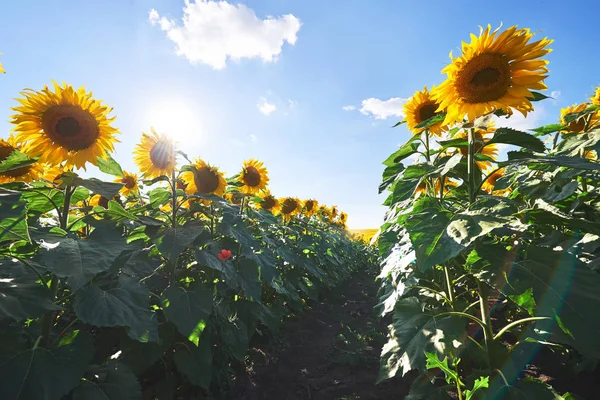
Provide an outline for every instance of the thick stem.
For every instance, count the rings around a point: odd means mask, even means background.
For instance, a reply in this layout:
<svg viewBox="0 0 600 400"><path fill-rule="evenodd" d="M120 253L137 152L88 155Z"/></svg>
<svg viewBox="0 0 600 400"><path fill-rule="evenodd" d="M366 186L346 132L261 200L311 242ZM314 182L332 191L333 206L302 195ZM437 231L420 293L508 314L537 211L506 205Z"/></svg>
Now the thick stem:
<svg viewBox="0 0 600 400"><path fill-rule="evenodd" d="M478 289L480 300L480 306L481 320L483 324L485 347L487 352L488 363L491 370L490 347L491 343L493 339L493 333L491 325L490 316L490 312L488 298L488 289L486 285L478 280Z"/></svg>
<svg viewBox="0 0 600 400"><path fill-rule="evenodd" d="M172 202L172 225L173 229L177 229L177 184L175 172L175 169L173 169L171 175ZM177 264L176 260L169 260L169 273L170 277L169 279L170 285L174 284L176 277L176 268Z"/></svg>
<svg viewBox="0 0 600 400"><path fill-rule="evenodd" d="M468 160L467 158L468 175L469 183L468 181L469 198L470 202L475 202L475 178L474 180L475 172L475 162L474 158L475 154L474 153L475 148L474 143L474 129L468 129Z"/></svg>
<svg viewBox="0 0 600 400"><path fill-rule="evenodd" d="M447 288L449 300L450 300L452 310L454 310L454 292L451 284L451 280L449 275L449 271L447 267L447 266L444 265L444 270Z"/></svg>
<svg viewBox="0 0 600 400"><path fill-rule="evenodd" d="M587 180L585 177L585 176L580 176L579 178L582 184L582 189L584 193L588 193ZM586 154L585 149L581 149L580 152L580 157L582 158L586 158Z"/></svg>

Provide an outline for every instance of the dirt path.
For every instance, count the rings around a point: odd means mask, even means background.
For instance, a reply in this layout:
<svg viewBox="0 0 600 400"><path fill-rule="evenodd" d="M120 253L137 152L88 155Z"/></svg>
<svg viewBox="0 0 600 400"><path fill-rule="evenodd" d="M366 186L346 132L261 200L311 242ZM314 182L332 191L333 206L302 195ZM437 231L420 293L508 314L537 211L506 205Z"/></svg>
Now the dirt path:
<svg viewBox="0 0 600 400"><path fill-rule="evenodd" d="M236 400L292 400L309 399L313 400L361 399L402 399L407 394L410 383L406 380L396 379L375 386L379 365L379 355L385 340L385 326L373 312L373 307L376 301L377 286L373 282L373 275L360 271L345 284L311 305L305 312L284 323L282 330L270 344L263 346L255 346L251 351L252 366L247 376L242 377Z"/></svg>

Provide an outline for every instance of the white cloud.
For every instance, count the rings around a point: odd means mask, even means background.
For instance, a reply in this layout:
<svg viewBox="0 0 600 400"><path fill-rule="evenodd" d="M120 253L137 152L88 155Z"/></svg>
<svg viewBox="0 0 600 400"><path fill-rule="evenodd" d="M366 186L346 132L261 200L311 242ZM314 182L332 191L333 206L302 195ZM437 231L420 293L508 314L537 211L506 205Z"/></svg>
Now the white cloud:
<svg viewBox="0 0 600 400"><path fill-rule="evenodd" d="M273 104L269 103L264 97L260 97L260 101L257 105L258 108L260 112L267 116L276 111L277 107Z"/></svg>
<svg viewBox="0 0 600 400"><path fill-rule="evenodd" d="M297 101L293 100L288 100L289 108L291 109L295 108L298 104Z"/></svg>
<svg viewBox="0 0 600 400"><path fill-rule="evenodd" d="M249 136L252 142L257 142L257 140L258 140L256 135L254 134L250 134Z"/></svg>
<svg viewBox="0 0 600 400"><path fill-rule="evenodd" d="M371 115L378 119L386 119L393 116L398 117L403 117L403 106L406 100L406 99L395 97L397 98L391 98L386 101L374 98L369 98L362 101L362 106L359 111L365 115Z"/></svg>
<svg viewBox="0 0 600 400"><path fill-rule="evenodd" d="M184 56L193 64L200 63L207 64L216 69L222 69L226 67L228 58L235 61L245 58L259 58L266 62L274 62L281 53L284 43L295 44L301 24L300 20L291 14L263 19L256 16L255 11L242 4L233 5L225 1L199 0L185 0L184 14L181 22L162 16L154 9L150 10L148 20L153 25L158 25L176 45L177 54Z"/></svg>
<svg viewBox="0 0 600 400"><path fill-rule="evenodd" d="M352 111L356 109L356 107L352 105L346 105L348 106L343 106L342 109L346 111Z"/></svg>
<svg viewBox="0 0 600 400"><path fill-rule="evenodd" d="M525 117L519 112L516 110L510 118L500 117L493 116L497 128L502 127L506 127L522 131L526 131L543 125L543 121L547 113L545 109L542 105L536 105L533 112L528 113L527 117Z"/></svg>
<svg viewBox="0 0 600 400"><path fill-rule="evenodd" d="M561 91L557 90L550 92L550 97L554 99L554 100L558 100L559 99L561 95Z"/></svg>

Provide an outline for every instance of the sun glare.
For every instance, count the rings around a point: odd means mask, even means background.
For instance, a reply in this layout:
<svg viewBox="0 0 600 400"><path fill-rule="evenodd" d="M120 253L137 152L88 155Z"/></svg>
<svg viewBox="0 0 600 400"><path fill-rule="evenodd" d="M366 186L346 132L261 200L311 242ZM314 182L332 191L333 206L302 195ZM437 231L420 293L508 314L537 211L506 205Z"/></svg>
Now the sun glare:
<svg viewBox="0 0 600 400"><path fill-rule="evenodd" d="M202 140L203 134L203 126L199 112L195 112L193 107L190 102L185 101L182 99L166 99L155 103L148 107L145 119L157 132L165 133L171 136L177 143L187 143L191 142L195 144Z"/></svg>

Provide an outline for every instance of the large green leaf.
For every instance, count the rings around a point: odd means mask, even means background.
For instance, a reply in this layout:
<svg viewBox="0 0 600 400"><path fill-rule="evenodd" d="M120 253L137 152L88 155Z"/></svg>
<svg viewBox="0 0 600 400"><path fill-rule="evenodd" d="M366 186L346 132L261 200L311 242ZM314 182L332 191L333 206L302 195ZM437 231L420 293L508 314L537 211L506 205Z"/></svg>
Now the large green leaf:
<svg viewBox="0 0 600 400"><path fill-rule="evenodd" d="M180 286L170 286L163 292L162 297L163 309L167 317L177 328L181 334L182 334L195 344L198 345L199 338L205 327L212 310L212 305L213 295L211 291L198 284L188 288Z"/></svg>
<svg viewBox="0 0 600 400"><path fill-rule="evenodd" d="M98 166L100 171L106 173L110 175L122 177L124 173L121 167L117 161L113 159L110 155L107 155L106 158L100 157L97 158Z"/></svg>
<svg viewBox="0 0 600 400"><path fill-rule="evenodd" d="M163 322L158 327L158 338L157 342L140 342L130 338L126 335L122 335L120 342L122 353L118 359L121 362L127 365L136 375L141 376L148 368L162 357L167 350L171 347L176 336L176 329L174 325L169 322Z"/></svg>
<svg viewBox="0 0 600 400"><path fill-rule="evenodd" d="M498 128L491 139L487 143L487 145L492 144L508 144L517 146L539 152L543 152L545 149L544 143L538 138L528 133L515 130L511 128Z"/></svg>
<svg viewBox="0 0 600 400"><path fill-rule="evenodd" d="M403 376L412 369L417 369L421 371L426 371L426 360L425 351L441 355L444 349L454 340L458 340L464 332L465 320L453 315L442 315L438 312L425 311L418 299L414 297L409 297L398 301L393 316L393 322L388 328L388 341L382 349L380 370L378 380L379 382L397 375Z"/></svg>
<svg viewBox="0 0 600 400"><path fill-rule="evenodd" d="M107 365L103 366L94 366L87 371L86 378L82 380L80 384L73 392L73 400L138 400L142 398L141 388L135 375L123 364L116 362L111 362Z"/></svg>
<svg viewBox="0 0 600 400"><path fill-rule="evenodd" d="M0 355L0 398L4 400L60 400L78 385L92 359L94 348L92 339L86 333L79 333L75 339L69 344L53 349L38 347L11 355Z"/></svg>
<svg viewBox="0 0 600 400"><path fill-rule="evenodd" d="M518 381L514 384L506 386L499 376L494 383L490 384L490 388L486 392L487 398L493 399L504 400L564 400L561 396L553 390L553 388L547 384L531 378L526 378Z"/></svg>
<svg viewBox="0 0 600 400"><path fill-rule="evenodd" d="M125 276L120 276L115 287L104 289L94 284L89 284L78 291L75 296L74 309L80 320L91 325L102 327L110 327L119 326L128 327L128 334L131 338L142 341L155 341L157 337L157 326L154 312L149 309L149 292L147 288L133 279Z"/></svg>
<svg viewBox="0 0 600 400"><path fill-rule="evenodd" d="M77 290L88 282L96 275L109 269L113 262L126 247L126 239L114 227L102 224L95 228L89 237L84 239L76 237L63 237L58 235L46 237L40 249L40 262L47 268L59 277L68 277L68 283L73 290Z"/></svg>
<svg viewBox="0 0 600 400"><path fill-rule="evenodd" d="M197 347L191 344L179 343L173 355L173 359L178 369L192 384L208 390L212 379L212 351L209 336L205 334L201 338Z"/></svg>
<svg viewBox="0 0 600 400"><path fill-rule="evenodd" d="M18 150L14 150L9 156L0 162L0 174L9 171L13 171L17 169L24 168L33 164L37 162L37 158L30 158L24 153ZM27 172L24 169L23 172Z"/></svg>
<svg viewBox="0 0 600 400"><path fill-rule="evenodd" d="M390 167L395 165L416 152L420 144L417 142L421 134L414 135L402 146L396 151L389 156L383 163L385 166Z"/></svg>
<svg viewBox="0 0 600 400"><path fill-rule="evenodd" d="M16 282L12 280L2 280L0 283L0 317L10 317L16 320L20 320L38 317L48 311L62 309L50 300L48 289L42 285L37 283L26 283Z"/></svg>
<svg viewBox="0 0 600 400"><path fill-rule="evenodd" d="M258 266L255 261L247 258L239 258L239 268L238 277L240 286L244 291L248 299L255 301L260 302L261 298L261 283L259 279L259 273Z"/></svg>
<svg viewBox="0 0 600 400"><path fill-rule="evenodd" d="M0 242L12 240L30 240L26 216L26 211L25 202L21 199L21 192L0 188Z"/></svg>
<svg viewBox="0 0 600 400"><path fill-rule="evenodd" d="M162 233L157 240L157 246L163 256L171 262L174 262L184 250L194 242L198 237L204 233L208 233L207 229L202 222L190 220L181 226L167 228Z"/></svg>
<svg viewBox="0 0 600 400"><path fill-rule="evenodd" d="M562 156L557 156L555 157L548 157L528 158L518 159L501 162L498 163L501 165L518 164L533 165L540 164L544 166L549 165L587 170L600 170L600 164L596 162L593 162L585 158Z"/></svg>
<svg viewBox="0 0 600 400"><path fill-rule="evenodd" d="M27 190L22 193L23 197L26 201L29 212L44 213L54 209L56 204L57 208L62 206L64 202L64 196L63 192L54 188L46 188L42 187Z"/></svg>

